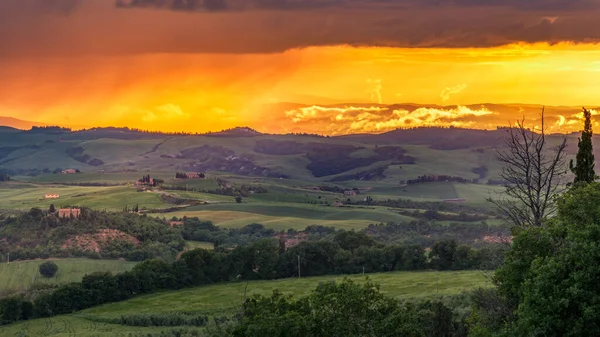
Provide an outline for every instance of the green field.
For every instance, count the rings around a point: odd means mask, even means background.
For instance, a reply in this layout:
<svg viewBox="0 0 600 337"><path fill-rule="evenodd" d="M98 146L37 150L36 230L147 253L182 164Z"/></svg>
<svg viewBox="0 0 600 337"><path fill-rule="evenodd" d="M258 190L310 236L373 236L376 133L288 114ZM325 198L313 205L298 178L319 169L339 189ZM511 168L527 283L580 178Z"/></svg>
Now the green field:
<svg viewBox="0 0 600 337"><path fill-rule="evenodd" d="M259 223L276 230L303 229L310 225L334 226L338 228L352 229L363 228L373 223L390 222L399 222L413 219L381 207L335 207L331 206L284 203L249 202L240 204L231 203L194 206L181 211L155 215L167 217L184 217L197 217L203 220L209 220L220 226L232 228L238 228L253 223Z"/></svg>
<svg viewBox="0 0 600 337"><path fill-rule="evenodd" d="M210 242L198 241L193 241L190 240L186 241L186 249L187 249L191 250L200 248L203 249L210 249L210 250L214 249L214 244Z"/></svg>
<svg viewBox="0 0 600 337"><path fill-rule="evenodd" d="M97 323L97 319L119 317L124 314L139 313L161 313L183 311L203 311L207 313L229 312L241 304L245 283L226 283L141 296L127 301L112 303L85 310L75 314L47 319L39 319L15 324L0 328L0 335L5 336L15 336L21 333L32 336L42 335L51 336L102 336L125 335L130 332L143 332L149 329L129 327L112 324ZM425 272L403 272L368 274L371 280L381 285L382 292L396 298L419 298L458 293L462 291L489 284L483 273L478 271L444 272L423 271ZM317 286L319 282L330 280L341 280L344 276L322 276L297 279L286 279L270 281L257 281L249 282L248 295L258 294L269 295L275 288L285 293L291 293L298 297L306 295ZM352 275L352 279L360 282L365 280L362 275Z"/></svg>
<svg viewBox="0 0 600 337"><path fill-rule="evenodd" d="M80 281L84 275L100 271L109 271L115 273L131 270L136 263L116 260L69 259L51 259L57 264L59 268L56 274L50 278L46 278L40 275L38 268L45 260L21 261L6 263L0 263L0 291L24 290L35 284L48 284L57 285Z"/></svg>

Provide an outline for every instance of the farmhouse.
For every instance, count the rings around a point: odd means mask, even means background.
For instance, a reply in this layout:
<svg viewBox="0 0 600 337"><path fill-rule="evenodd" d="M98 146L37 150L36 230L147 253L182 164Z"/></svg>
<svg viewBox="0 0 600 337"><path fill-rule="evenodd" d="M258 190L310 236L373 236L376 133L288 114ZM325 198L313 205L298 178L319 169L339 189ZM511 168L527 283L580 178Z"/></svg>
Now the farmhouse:
<svg viewBox="0 0 600 337"><path fill-rule="evenodd" d="M80 216L81 210L78 208L62 208L58 210L58 214L60 218L68 218L73 217L77 218Z"/></svg>
<svg viewBox="0 0 600 337"><path fill-rule="evenodd" d="M355 196L357 195L357 191L353 190L346 190L345 192L344 190L344 195L349 196Z"/></svg>
<svg viewBox="0 0 600 337"><path fill-rule="evenodd" d="M204 174L202 173L191 172L187 172L186 175L188 179L199 179L204 178Z"/></svg>
<svg viewBox="0 0 600 337"><path fill-rule="evenodd" d="M332 205L334 207L341 207L345 205L343 203L339 201L335 201Z"/></svg>
<svg viewBox="0 0 600 337"><path fill-rule="evenodd" d="M57 199L59 198L59 194L45 194L44 198L47 199Z"/></svg>
<svg viewBox="0 0 600 337"><path fill-rule="evenodd" d="M170 221L169 223L171 227L178 226L183 226L184 224L184 222L182 221Z"/></svg>
<svg viewBox="0 0 600 337"><path fill-rule="evenodd" d="M60 173L65 174L75 174L77 171L74 169L70 168L65 170L64 170Z"/></svg>

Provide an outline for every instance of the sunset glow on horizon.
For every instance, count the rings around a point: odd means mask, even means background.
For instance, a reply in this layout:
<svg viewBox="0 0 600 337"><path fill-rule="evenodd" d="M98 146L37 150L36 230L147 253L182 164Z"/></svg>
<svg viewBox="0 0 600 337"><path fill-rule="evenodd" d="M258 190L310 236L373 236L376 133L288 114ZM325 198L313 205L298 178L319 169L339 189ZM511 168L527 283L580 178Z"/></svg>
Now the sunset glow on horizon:
<svg viewBox="0 0 600 337"><path fill-rule="evenodd" d="M552 41L502 43L498 45L444 46L450 39L433 38L414 46L404 46L399 42L383 43L379 46L362 46L362 41L343 43L345 37L334 39L334 30L346 28L345 12L317 14L301 12L297 20L319 26L323 42L313 46L305 42L275 50L257 48L269 40L267 35L256 41L256 50L244 42L231 40L234 51L222 43L233 37L228 33L198 37L200 47L190 45L181 27L209 24L196 18L214 23L214 15L228 21L248 17L250 22L257 22L259 13L181 13L152 9L118 9L97 1L86 3L64 0L65 4L76 4L68 14L42 18L50 23L57 23L60 34L41 46L26 45L20 40L5 42L14 49L0 54L0 116L80 128L84 127L123 126L148 130L198 132L214 131L239 126L248 126L264 132L305 132L332 134L387 131L400 127L427 126L456 126L474 128L490 128L513 121L525 112L527 118L537 119L542 106L568 106L572 109L548 110L548 122L554 131L569 132L581 129L578 114L582 106L594 109L600 105L600 46L597 41L573 43ZM172 32L148 29L153 38L144 37L142 50L125 42L140 32L147 21L160 18L173 24ZM67 29L78 27L85 30L93 13L95 21L110 15L116 27L106 27L107 32L80 32ZM274 42L306 38L286 30L272 31ZM132 28L132 32L115 33L126 16L141 24ZM551 17L543 21L551 34L562 19ZM484 103L499 104L522 104L508 109L480 105ZM387 106L407 102L422 105L414 108ZM300 103L307 106L276 105L276 103ZM11 20L5 25L15 28L20 24ZM252 28L247 34L258 33L259 28ZM173 47L180 40L183 47Z"/></svg>

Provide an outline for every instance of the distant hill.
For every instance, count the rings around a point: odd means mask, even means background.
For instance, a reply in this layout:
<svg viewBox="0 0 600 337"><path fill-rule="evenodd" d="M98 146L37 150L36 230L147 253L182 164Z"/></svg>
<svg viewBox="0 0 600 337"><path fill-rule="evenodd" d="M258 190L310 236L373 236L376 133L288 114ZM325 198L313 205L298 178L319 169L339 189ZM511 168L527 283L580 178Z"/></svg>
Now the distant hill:
<svg viewBox="0 0 600 337"><path fill-rule="evenodd" d="M18 129L24 130L28 130L32 128L34 126L47 126L48 124L43 123L24 120L19 119L11 117L6 117L0 116L0 126L5 126Z"/></svg>
<svg viewBox="0 0 600 337"><path fill-rule="evenodd" d="M429 175L487 183L491 180L497 181L500 165L495 159L495 150L504 146L506 130L479 130L459 128L426 127L396 130L379 134L359 134L327 137L304 134L264 134L247 127L241 127L202 135L180 134L166 134L121 128L98 128L75 131L58 128L34 128L28 131L0 128L0 172L15 175L34 175L53 172L58 169L75 168L85 172L146 172L151 171L176 172L219 172L254 177L267 177L319 182L367 181L374 180L396 184ZM568 156L573 158L577 150L577 134L571 134ZM559 141L559 135L548 135L549 142ZM596 147L596 158L600 158L600 147Z"/></svg>

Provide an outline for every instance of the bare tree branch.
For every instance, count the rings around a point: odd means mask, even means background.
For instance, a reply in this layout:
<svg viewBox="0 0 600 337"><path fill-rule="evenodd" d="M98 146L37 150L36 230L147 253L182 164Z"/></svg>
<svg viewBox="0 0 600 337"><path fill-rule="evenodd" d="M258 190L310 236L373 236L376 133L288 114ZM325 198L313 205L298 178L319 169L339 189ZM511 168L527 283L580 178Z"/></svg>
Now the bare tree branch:
<svg viewBox="0 0 600 337"><path fill-rule="evenodd" d="M551 147L548 143L546 137L546 127L544 117L544 108L542 108L541 118L542 124L540 134L525 128L525 119L518 121L515 127L511 126L508 130L508 136L505 142L507 149L496 151L496 157L503 165L500 177L505 181L503 197L499 199L487 198L490 202L494 203L515 226L522 228L543 226L543 220L555 211L554 196L560 193L564 187L563 180L566 173L565 151L567 146L567 139L566 134L557 146Z"/></svg>

